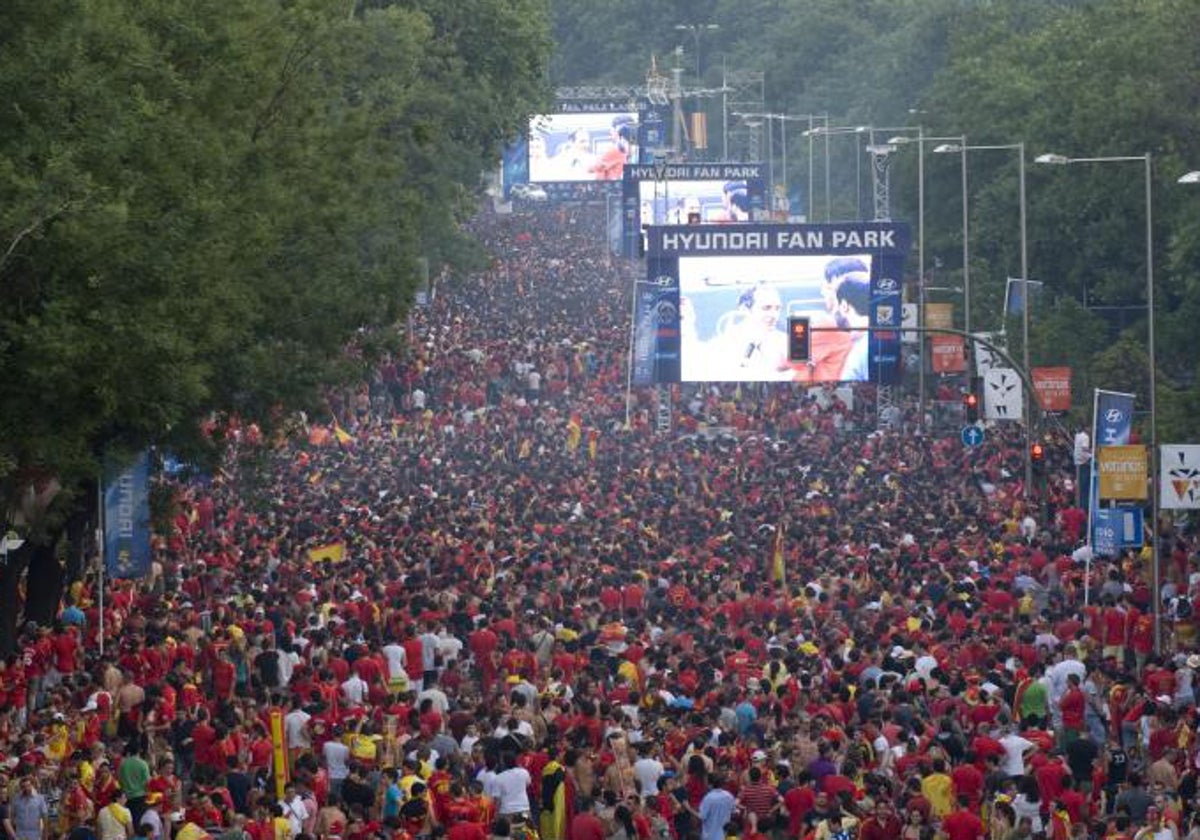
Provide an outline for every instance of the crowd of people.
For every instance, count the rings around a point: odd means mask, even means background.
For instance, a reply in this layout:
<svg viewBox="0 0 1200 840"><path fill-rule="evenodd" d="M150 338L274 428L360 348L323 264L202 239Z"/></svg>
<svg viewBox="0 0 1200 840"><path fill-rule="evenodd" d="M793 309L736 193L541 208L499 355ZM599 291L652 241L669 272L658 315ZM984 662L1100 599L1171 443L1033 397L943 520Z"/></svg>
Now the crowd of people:
<svg viewBox="0 0 1200 840"><path fill-rule="evenodd" d="M406 350L357 389L329 397L334 426L272 443L233 427L227 466L211 480L179 485L173 529L158 536L151 576L106 585L103 640L95 579L72 584L55 627L28 627L19 652L0 665L0 813L5 839L304 840L395 838L590 840L961 840L1039 837L1176 840L1200 838L1196 678L1200 664L1182 607L1157 646L1146 552L1093 562L1087 604L1077 551L1084 526L1067 469L1051 469L1037 488L1022 487L1023 439L1000 427L974 450L908 422L878 433L868 385L852 394L792 383L674 388L671 430L660 430L656 393L640 388L626 404L629 297L637 267L606 254L602 210L540 207L532 214L481 214L470 227L495 257L486 272L441 282L431 303L414 311ZM1190 535L1165 530L1163 575L1178 608L1200 581Z"/></svg>

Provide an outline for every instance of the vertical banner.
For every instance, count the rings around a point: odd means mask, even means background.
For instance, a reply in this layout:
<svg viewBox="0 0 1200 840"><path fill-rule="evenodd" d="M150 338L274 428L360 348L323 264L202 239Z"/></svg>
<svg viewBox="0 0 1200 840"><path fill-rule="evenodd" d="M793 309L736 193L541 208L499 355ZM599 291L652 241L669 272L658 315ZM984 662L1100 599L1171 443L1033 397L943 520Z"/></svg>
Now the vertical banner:
<svg viewBox="0 0 1200 840"><path fill-rule="evenodd" d="M1106 557L1117 557L1124 549L1140 547L1144 542L1144 513L1140 507L1124 506L1097 510L1094 529L1093 548L1096 555Z"/></svg>
<svg viewBox="0 0 1200 840"><path fill-rule="evenodd" d="M284 798L285 789L288 779L287 755L284 737L284 719L283 710L273 707L270 712L270 732L272 747L272 769L275 785L276 800L282 802Z"/></svg>
<svg viewBox="0 0 1200 840"><path fill-rule="evenodd" d="M1032 382L1038 403L1044 411L1062 412L1069 411L1071 407L1071 382L1072 372L1070 367L1034 367L1031 371Z"/></svg>
<svg viewBox="0 0 1200 840"><path fill-rule="evenodd" d="M902 285L898 277L892 276L882 266L877 277L873 271L871 283L871 301L870 326L877 328L870 333L870 379L880 385L894 385L900 383L901 357L901 331L903 311Z"/></svg>
<svg viewBox="0 0 1200 840"><path fill-rule="evenodd" d="M954 307L953 303L938 302L940 303L926 303L925 321L924 326L928 329L952 329L954 325Z"/></svg>
<svg viewBox="0 0 1200 840"><path fill-rule="evenodd" d="M918 305L914 303L904 303L902 309L902 325L905 331L902 334L902 342L906 344L915 344L918 340L918 334L915 330L919 326L918 321Z"/></svg>
<svg viewBox="0 0 1200 840"><path fill-rule="evenodd" d="M1135 395L1122 393L1097 390L1096 433L1094 437L1097 447L1127 445L1130 440Z"/></svg>
<svg viewBox="0 0 1200 840"><path fill-rule="evenodd" d="M1147 486L1148 464L1146 447L1141 445L1102 446L1098 452L1099 500L1146 500L1148 496Z"/></svg>
<svg viewBox="0 0 1200 840"><path fill-rule="evenodd" d="M149 452L140 453L134 462L122 471L112 467L107 468L104 495L105 539L105 554L106 574L113 578L140 578L148 575L151 567L149 490Z"/></svg>
<svg viewBox="0 0 1200 840"><path fill-rule="evenodd" d="M1003 366L1003 362L990 347L976 340L973 342L972 354L975 366L975 376L984 378L991 369ZM997 336L993 333L983 333L975 332L972 336L993 343Z"/></svg>
<svg viewBox="0 0 1200 840"><path fill-rule="evenodd" d="M939 374L953 374L962 373L966 368L963 339L956 335L935 335L930 338L931 363L932 371Z"/></svg>
<svg viewBox="0 0 1200 840"><path fill-rule="evenodd" d="M1200 445L1162 445L1160 449L1160 507L1164 509L1200 509Z"/></svg>
<svg viewBox="0 0 1200 840"><path fill-rule="evenodd" d="M681 329L695 326L681 323L678 265L678 257L655 257L647 259L647 280L638 282L635 296L632 374L632 384L641 386L680 381L680 339Z"/></svg>
<svg viewBox="0 0 1200 840"><path fill-rule="evenodd" d="M1024 416L1024 405L1023 384L1021 379L1014 370L1006 368L990 368L984 376L984 415L987 420L1010 421L1022 421Z"/></svg>

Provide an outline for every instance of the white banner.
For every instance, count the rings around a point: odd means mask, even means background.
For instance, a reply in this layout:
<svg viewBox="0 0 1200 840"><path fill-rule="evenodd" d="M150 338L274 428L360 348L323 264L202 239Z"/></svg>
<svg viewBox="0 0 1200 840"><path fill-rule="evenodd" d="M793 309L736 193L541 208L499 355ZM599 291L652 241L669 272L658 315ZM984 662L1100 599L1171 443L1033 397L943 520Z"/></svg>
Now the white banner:
<svg viewBox="0 0 1200 840"><path fill-rule="evenodd" d="M903 343L914 344L918 343L918 333L914 331L918 326L918 305L914 303L904 303L902 306L902 326L904 330L901 337Z"/></svg>
<svg viewBox="0 0 1200 840"><path fill-rule="evenodd" d="M976 340L972 340L972 354L974 358L976 376L984 378L991 369L1001 367L1004 363L989 347ZM976 337L994 343L999 338L993 333L972 333Z"/></svg>
<svg viewBox="0 0 1200 840"><path fill-rule="evenodd" d="M993 367L983 375L984 387L984 417L989 420L1022 422L1024 405L1022 380L1013 369Z"/></svg>
<svg viewBox="0 0 1200 840"><path fill-rule="evenodd" d="M1165 509L1200 509L1200 445L1161 445L1160 450L1161 454L1159 466L1160 476L1160 508Z"/></svg>

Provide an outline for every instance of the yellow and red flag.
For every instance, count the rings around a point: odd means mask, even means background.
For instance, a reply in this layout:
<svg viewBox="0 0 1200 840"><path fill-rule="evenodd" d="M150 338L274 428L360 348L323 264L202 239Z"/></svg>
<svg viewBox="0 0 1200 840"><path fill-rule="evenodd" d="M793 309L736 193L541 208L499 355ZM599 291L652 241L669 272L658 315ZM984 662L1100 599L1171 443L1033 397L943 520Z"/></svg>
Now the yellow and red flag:
<svg viewBox="0 0 1200 840"><path fill-rule="evenodd" d="M345 556L345 543L339 542L316 547L309 549L308 555L310 562L341 562Z"/></svg>

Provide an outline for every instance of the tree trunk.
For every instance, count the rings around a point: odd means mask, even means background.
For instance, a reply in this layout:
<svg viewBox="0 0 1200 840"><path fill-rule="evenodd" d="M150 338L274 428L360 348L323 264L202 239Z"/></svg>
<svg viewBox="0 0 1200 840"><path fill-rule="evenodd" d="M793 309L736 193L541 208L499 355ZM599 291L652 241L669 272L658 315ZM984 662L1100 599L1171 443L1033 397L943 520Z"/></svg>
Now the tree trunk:
<svg viewBox="0 0 1200 840"><path fill-rule="evenodd" d="M0 655L8 655L15 651L19 628L19 620L22 608L19 595L19 582L32 555L34 547L27 541L21 548L8 552L7 559L0 571Z"/></svg>
<svg viewBox="0 0 1200 840"><path fill-rule="evenodd" d="M54 545L48 546L35 546L29 562L24 609L25 621L33 621L41 625L51 625L57 617L63 586L63 568L57 559Z"/></svg>

